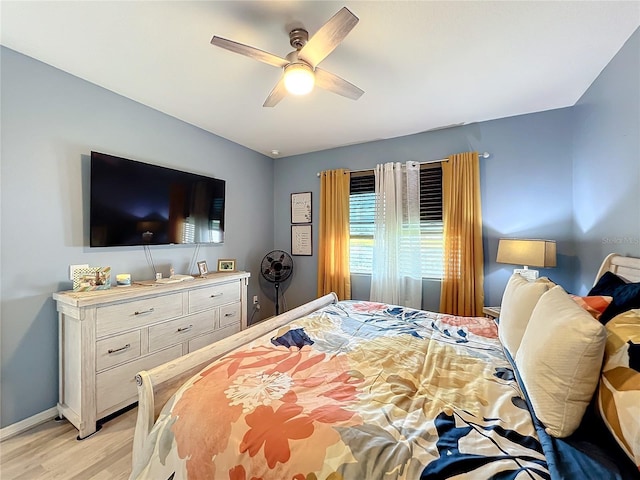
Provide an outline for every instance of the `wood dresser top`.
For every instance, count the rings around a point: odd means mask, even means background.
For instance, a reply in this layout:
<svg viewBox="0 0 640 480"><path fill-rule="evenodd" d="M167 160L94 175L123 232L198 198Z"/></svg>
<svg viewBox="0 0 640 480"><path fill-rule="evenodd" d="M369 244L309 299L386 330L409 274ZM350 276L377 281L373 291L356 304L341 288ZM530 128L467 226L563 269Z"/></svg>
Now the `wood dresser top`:
<svg viewBox="0 0 640 480"><path fill-rule="evenodd" d="M185 290L213 285L223 282L234 281L249 278L251 273L243 271L236 271L232 272L216 272L210 273L204 277L196 277L192 280L187 280L174 283L158 283L153 280L134 281L131 286L114 286L110 289L86 291L77 291L69 290L54 293L53 297L56 302L76 307L82 307L139 298L143 298L147 296L155 296L159 294L177 292Z"/></svg>

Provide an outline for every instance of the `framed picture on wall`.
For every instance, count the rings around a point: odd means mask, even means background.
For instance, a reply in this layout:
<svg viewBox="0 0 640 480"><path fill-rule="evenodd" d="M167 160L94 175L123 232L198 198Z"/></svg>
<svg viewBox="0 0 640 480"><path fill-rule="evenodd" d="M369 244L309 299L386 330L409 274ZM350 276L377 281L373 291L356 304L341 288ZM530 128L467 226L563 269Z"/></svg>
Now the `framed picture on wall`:
<svg viewBox="0 0 640 480"><path fill-rule="evenodd" d="M292 225L291 239L292 245L291 252L292 250L292 255L299 255L312 256L312 226L310 225Z"/></svg>
<svg viewBox="0 0 640 480"><path fill-rule="evenodd" d="M311 192L291 193L291 224L312 223L312 196Z"/></svg>

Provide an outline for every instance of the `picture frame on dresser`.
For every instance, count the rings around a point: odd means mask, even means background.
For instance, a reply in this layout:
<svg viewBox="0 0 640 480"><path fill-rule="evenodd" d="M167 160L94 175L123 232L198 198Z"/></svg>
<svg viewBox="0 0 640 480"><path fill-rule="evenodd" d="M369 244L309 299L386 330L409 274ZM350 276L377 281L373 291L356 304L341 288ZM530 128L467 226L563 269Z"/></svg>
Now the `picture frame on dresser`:
<svg viewBox="0 0 640 480"><path fill-rule="evenodd" d="M86 267L73 269L73 291L88 291L109 289L111 286L111 267L100 266L102 267Z"/></svg>
<svg viewBox="0 0 640 480"><path fill-rule="evenodd" d="M201 277L207 276L208 272L207 261L200 261L198 263L197 261L198 270Z"/></svg>
<svg viewBox="0 0 640 480"><path fill-rule="evenodd" d="M236 269L236 260L234 259L219 259L218 262L218 271L231 272L235 271Z"/></svg>

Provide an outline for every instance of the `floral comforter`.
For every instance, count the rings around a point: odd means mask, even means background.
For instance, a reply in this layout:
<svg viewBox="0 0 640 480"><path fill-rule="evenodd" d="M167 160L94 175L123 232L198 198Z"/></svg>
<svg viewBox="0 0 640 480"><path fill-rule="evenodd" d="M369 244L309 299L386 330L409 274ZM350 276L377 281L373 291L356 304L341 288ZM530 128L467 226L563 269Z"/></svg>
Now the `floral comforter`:
<svg viewBox="0 0 640 480"><path fill-rule="evenodd" d="M536 479L550 477L531 417L497 336L497 328L492 319L450 316L377 303L349 301L329 306L253 342L215 361L183 386L166 405L145 446L144 459L134 468L131 479L320 480L367 480L465 478Z"/></svg>

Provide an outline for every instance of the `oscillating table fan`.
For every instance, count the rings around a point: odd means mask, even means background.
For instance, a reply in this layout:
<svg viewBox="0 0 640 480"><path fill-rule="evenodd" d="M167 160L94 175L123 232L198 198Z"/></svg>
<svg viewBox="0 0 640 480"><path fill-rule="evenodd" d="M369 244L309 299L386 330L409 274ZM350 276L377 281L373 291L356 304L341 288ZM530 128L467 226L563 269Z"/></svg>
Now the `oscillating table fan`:
<svg viewBox="0 0 640 480"><path fill-rule="evenodd" d="M289 278L293 271L293 261L290 255L286 252L279 250L273 250L264 257L261 264L261 273L264 278L271 283L274 283L275 293L275 312L277 316L279 313L279 284Z"/></svg>

